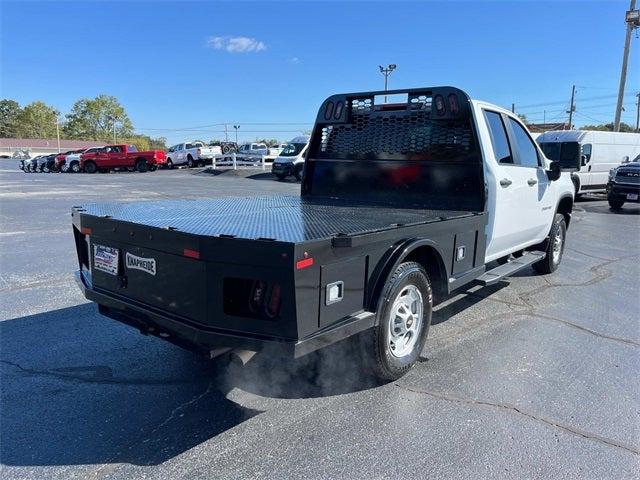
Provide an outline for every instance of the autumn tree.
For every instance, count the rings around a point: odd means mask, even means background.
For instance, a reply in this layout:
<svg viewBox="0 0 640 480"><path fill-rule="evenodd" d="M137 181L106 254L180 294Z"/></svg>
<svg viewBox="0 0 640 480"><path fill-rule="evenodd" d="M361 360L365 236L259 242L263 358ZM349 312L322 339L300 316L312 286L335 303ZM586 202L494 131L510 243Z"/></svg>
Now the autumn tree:
<svg viewBox="0 0 640 480"><path fill-rule="evenodd" d="M56 129L59 113L57 110L41 101L35 101L30 103L20 110L16 116L13 126L14 134L14 138L55 138L57 133Z"/></svg>
<svg viewBox="0 0 640 480"><path fill-rule="evenodd" d="M101 141L111 141L115 130L116 138L127 138L133 136L133 125L124 108L114 96L100 95L93 99L80 99L73 106L70 113L66 116L65 133L68 138Z"/></svg>

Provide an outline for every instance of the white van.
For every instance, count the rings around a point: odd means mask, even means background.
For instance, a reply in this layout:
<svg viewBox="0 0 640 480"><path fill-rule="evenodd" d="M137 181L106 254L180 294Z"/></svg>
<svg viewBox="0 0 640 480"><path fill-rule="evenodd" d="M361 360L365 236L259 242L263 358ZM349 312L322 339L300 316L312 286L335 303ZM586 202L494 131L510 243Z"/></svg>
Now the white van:
<svg viewBox="0 0 640 480"><path fill-rule="evenodd" d="M536 140L548 159L561 161L561 165L570 164L579 156L581 167L579 172L575 172L571 175L576 191L576 196L586 193L605 192L610 170L625 162L628 162L640 154L640 134L598 131L565 130L567 131L548 131L539 136Z"/></svg>
<svg viewBox="0 0 640 480"><path fill-rule="evenodd" d="M290 142L285 145L279 155L274 161L272 168L272 173L281 180L290 175L294 175L297 180L301 180L304 165L305 157L309 142L311 136L306 135L293 138Z"/></svg>

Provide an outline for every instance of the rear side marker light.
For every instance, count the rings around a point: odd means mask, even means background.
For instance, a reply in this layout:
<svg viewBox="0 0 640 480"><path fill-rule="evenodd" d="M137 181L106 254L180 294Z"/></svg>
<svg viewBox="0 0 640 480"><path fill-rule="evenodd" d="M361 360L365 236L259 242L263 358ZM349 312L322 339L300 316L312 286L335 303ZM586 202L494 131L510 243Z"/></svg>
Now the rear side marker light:
<svg viewBox="0 0 640 480"><path fill-rule="evenodd" d="M314 264L314 262L313 258L307 258L296 262L296 269L299 270L310 267Z"/></svg>
<svg viewBox="0 0 640 480"><path fill-rule="evenodd" d="M92 233L92 229L88 227L82 227L81 229L81 233L85 235L91 235Z"/></svg>
<svg viewBox="0 0 640 480"><path fill-rule="evenodd" d="M183 256L190 258L197 259L201 258L200 257L200 255L199 251L194 250L185 248L183 251Z"/></svg>

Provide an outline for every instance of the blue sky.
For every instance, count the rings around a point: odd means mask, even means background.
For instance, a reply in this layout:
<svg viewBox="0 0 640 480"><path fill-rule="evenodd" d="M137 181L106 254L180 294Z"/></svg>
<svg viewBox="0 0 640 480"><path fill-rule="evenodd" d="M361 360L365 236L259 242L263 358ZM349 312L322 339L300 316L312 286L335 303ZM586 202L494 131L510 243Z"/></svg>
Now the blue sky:
<svg viewBox="0 0 640 480"><path fill-rule="evenodd" d="M479 1L471 2L302 2L269 1L257 2L131 2L3 1L1 7L1 95L25 103L42 99L66 114L75 100L104 93L116 96L127 110L138 132L168 138L171 143L194 138L221 138L219 123L240 124L240 139L264 137L286 140L311 126L320 102L332 93L381 89L384 82L377 65L395 63L399 66L389 79L391 88L415 87L448 84L461 87L474 96L509 108L512 102L533 121L542 121L545 109L547 120L564 118L572 84L578 85L576 124L608 122L613 118L624 38L624 14L629 1L511 1ZM635 95L640 89L640 40L633 38L623 121L635 122Z"/></svg>

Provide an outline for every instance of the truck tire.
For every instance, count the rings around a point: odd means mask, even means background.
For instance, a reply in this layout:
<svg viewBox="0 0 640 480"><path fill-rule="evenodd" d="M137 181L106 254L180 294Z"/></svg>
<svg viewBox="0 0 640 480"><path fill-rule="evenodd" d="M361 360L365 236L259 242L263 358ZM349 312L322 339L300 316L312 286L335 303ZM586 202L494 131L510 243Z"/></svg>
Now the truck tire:
<svg viewBox="0 0 640 480"><path fill-rule="evenodd" d="M432 288L426 272L422 266L415 262L405 262L400 265L387 281L378 304L376 326L363 334L363 344L374 375L383 381L392 381L401 377L415 364L425 344L432 317Z"/></svg>
<svg viewBox="0 0 640 480"><path fill-rule="evenodd" d="M578 178L574 177L572 177L572 182L574 186L574 200L576 200L580 199L583 195L582 193L579 193L580 187L580 182Z"/></svg>
<svg viewBox="0 0 640 480"><path fill-rule="evenodd" d="M86 161L84 165L84 171L87 173L92 174L97 172L98 171L97 166L93 161Z"/></svg>
<svg viewBox="0 0 640 480"><path fill-rule="evenodd" d="M283 181L286 177L286 175L284 174L275 174L278 180Z"/></svg>
<svg viewBox="0 0 640 480"><path fill-rule="evenodd" d="M223 145L221 149L222 153L225 154L231 153L230 152L231 149L229 145Z"/></svg>
<svg viewBox="0 0 640 480"><path fill-rule="evenodd" d="M148 166L148 170L151 172L156 171L158 167L156 164L153 164Z"/></svg>
<svg viewBox="0 0 640 480"><path fill-rule="evenodd" d="M303 177L303 165L301 164L294 166L294 175L297 181L301 181Z"/></svg>
<svg viewBox="0 0 640 480"><path fill-rule="evenodd" d="M624 200L612 198L608 198L608 202L611 210L617 210L621 209L624 204Z"/></svg>
<svg viewBox="0 0 640 480"><path fill-rule="evenodd" d="M80 171L81 171L79 162L75 161L76 162L72 162L69 168L69 172L70 171L73 173L80 173Z"/></svg>
<svg viewBox="0 0 640 480"><path fill-rule="evenodd" d="M553 272L557 269L561 262L565 244L566 234L566 224L564 216L561 214L556 214L548 238L545 258L533 264L532 266L537 273L548 274Z"/></svg>
<svg viewBox="0 0 640 480"><path fill-rule="evenodd" d="M171 159L172 158L167 158L166 165L167 168L169 169L173 169L174 167L173 163Z"/></svg>
<svg viewBox="0 0 640 480"><path fill-rule="evenodd" d="M145 159L141 158L139 158L136 162L136 163L135 167L138 172L143 173L147 171L147 164Z"/></svg>
<svg viewBox="0 0 640 480"><path fill-rule="evenodd" d="M191 155L189 155L187 161L187 167L189 168L193 168L195 164L193 159Z"/></svg>

